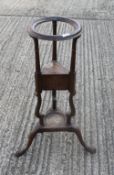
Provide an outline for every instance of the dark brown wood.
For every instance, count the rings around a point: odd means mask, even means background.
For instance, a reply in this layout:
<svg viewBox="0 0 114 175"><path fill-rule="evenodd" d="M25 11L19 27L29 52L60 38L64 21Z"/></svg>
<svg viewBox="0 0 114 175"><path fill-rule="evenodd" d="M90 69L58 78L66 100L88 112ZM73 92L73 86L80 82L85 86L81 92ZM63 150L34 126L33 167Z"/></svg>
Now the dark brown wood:
<svg viewBox="0 0 114 175"><path fill-rule="evenodd" d="M38 124L37 124L35 128L31 133L28 138L28 142L25 148L15 154L17 158L18 157L19 157L23 155L28 150L31 145L33 141L33 140L37 134L37 133L50 132L66 132L64 131L70 132L74 132L77 136L81 144L85 149L88 152L92 154L96 153L96 149L94 147L90 147L86 144L85 143L82 136L81 132L79 128L75 127L72 125L66 125L68 124L61 125L63 124L54 127L48 124L50 126L42 126Z"/></svg>
<svg viewBox="0 0 114 175"><path fill-rule="evenodd" d="M28 142L26 146L23 150L16 153L15 156L18 157L22 156L29 148L31 145L33 141L33 140L37 134L38 132L38 127L36 127L33 132L31 132L28 138Z"/></svg>
<svg viewBox="0 0 114 175"><path fill-rule="evenodd" d="M57 106L56 94L56 90L52 90L52 102L53 108L52 106L53 110L56 110Z"/></svg>
<svg viewBox="0 0 114 175"><path fill-rule="evenodd" d="M71 125L71 117L75 115L75 107L73 101L73 94L70 93L69 98L69 103L71 111L67 114L67 124L70 125Z"/></svg>
<svg viewBox="0 0 114 175"><path fill-rule="evenodd" d="M66 75L58 75L54 74L56 75L42 75L42 86L43 90L53 90L51 89L56 90L68 90L69 85L68 82L69 84L68 76Z"/></svg>
<svg viewBox="0 0 114 175"><path fill-rule="evenodd" d="M45 117L41 114L40 113L40 109L42 100L41 97L41 93L38 94L38 98L37 105L35 111L35 116L39 118L40 120L40 125L44 125L44 122L43 117Z"/></svg>
<svg viewBox="0 0 114 175"><path fill-rule="evenodd" d="M84 149L93 154L97 151L93 148L88 147L85 143L82 137L82 135L80 129L73 126L71 118L75 115L75 107L73 101L73 97L76 93L75 88L76 72L75 74L76 54L76 47L77 39L79 38L81 29L80 24L75 21L70 19L57 17L51 17L49 18L43 18L43 22L49 21L51 20L53 25L53 36L41 35L36 32L35 31L35 27L40 24L42 23L42 20L35 22L31 28L30 32L30 36L32 36L34 40L35 50L35 66L36 64L35 78L36 94L38 98L37 106L36 107L35 114L39 119L39 123L36 127L34 131L30 134L27 145L22 151L16 153L17 158L18 157L24 154L29 148L31 144L37 133L50 132L55 132L63 131L74 132L77 136ZM71 56L71 60L70 71L68 70L63 66L57 62L57 41L66 39L70 39L73 38L72 45ZM53 42L52 58L52 62L46 65L45 64L41 70L40 66L39 49L38 43L38 39L43 39L52 40ZM70 94L69 97L70 112L67 114L65 114L58 109L57 108L56 94L56 90L68 90ZM40 114L40 108L42 100L41 98L41 94L43 90L51 90L52 92L52 108L44 115ZM77 26L77 31L70 35L63 37L65 36L56 36L57 25L57 21L60 21L68 23L72 25L76 29Z"/></svg>
<svg viewBox="0 0 114 175"><path fill-rule="evenodd" d="M52 59L53 61L57 61L57 42L55 41L53 41L53 46ZM56 94L56 90L52 90L52 100L53 110L56 110L57 106ZM57 33L57 21L52 21L53 27L53 35L56 35Z"/></svg>
<svg viewBox="0 0 114 175"><path fill-rule="evenodd" d="M34 43L35 49L35 60L36 72L37 74L41 74L40 63L39 52L39 48L38 41L35 37L34 39Z"/></svg>
<svg viewBox="0 0 114 175"><path fill-rule="evenodd" d="M53 61L57 61L57 42L55 41L53 41L53 46L52 59ZM53 27L53 35L56 35L57 31L57 21L52 21Z"/></svg>
<svg viewBox="0 0 114 175"><path fill-rule="evenodd" d="M77 39L75 38L74 38L72 43L72 47L71 60L70 73L75 73L75 69L76 59L76 43Z"/></svg>

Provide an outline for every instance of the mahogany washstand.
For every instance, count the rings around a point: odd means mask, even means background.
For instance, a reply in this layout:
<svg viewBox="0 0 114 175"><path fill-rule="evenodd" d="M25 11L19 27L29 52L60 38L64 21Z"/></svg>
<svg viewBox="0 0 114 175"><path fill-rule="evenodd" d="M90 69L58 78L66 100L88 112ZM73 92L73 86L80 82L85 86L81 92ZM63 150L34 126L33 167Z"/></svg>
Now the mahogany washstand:
<svg viewBox="0 0 114 175"><path fill-rule="evenodd" d="M72 19L68 18L60 17L45 17L40 19L39 19L32 24L29 30L29 35L33 38L34 42L35 50L35 66L36 71L35 74L35 78L36 94L38 98L35 114L39 119L39 121L35 128L29 136L27 145L24 149L16 153L17 158L18 157L24 154L29 148L32 143L33 140L37 134L37 133L50 132L64 131L73 132L76 134L81 144L85 149L87 151L91 153L92 154L96 152L96 149L90 147L86 145L82 137L82 135L80 129L74 126L71 119L75 114L75 107L73 101L73 97L76 93L75 88L75 80L76 72L75 74L76 56L76 46L77 40L80 36L81 30L80 24L76 21ZM57 41L69 40L67 39L72 39L72 46L71 57L70 70L68 70L62 66L62 65L57 62ZM53 43L52 60L51 64L45 66L44 64L43 69L41 69L40 64L39 49L39 45L38 43L39 39L48 40L52 41ZM56 92L56 90L68 90L69 92L69 98L70 112L65 114L60 111L57 107ZM52 92L52 108L44 115L39 112L42 100L41 95L41 94L43 90L51 90ZM52 22L53 31L53 35L45 35L37 32L35 28L41 24L46 22ZM61 35L57 35L57 22L63 22L69 24L74 28L74 32L69 34L69 33Z"/></svg>

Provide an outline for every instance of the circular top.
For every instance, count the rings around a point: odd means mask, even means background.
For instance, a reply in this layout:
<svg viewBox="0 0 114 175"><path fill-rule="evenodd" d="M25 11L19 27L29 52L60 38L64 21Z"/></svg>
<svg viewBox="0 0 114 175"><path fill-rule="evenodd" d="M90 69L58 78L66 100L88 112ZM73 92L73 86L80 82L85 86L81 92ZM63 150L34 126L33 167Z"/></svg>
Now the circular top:
<svg viewBox="0 0 114 175"><path fill-rule="evenodd" d="M31 37L45 40L51 40L53 41L56 40L54 41L59 40L65 40L73 38L78 38L80 36L81 28L80 24L75 20L68 18L63 17L59 17L53 16L55 17L47 17L41 18L37 20L34 22L33 23L29 29L29 33ZM74 32L70 33L66 33L61 35L48 35L39 33L36 31L36 27L41 24L46 22L50 22L51 21L57 21L64 22L69 24L74 28Z"/></svg>

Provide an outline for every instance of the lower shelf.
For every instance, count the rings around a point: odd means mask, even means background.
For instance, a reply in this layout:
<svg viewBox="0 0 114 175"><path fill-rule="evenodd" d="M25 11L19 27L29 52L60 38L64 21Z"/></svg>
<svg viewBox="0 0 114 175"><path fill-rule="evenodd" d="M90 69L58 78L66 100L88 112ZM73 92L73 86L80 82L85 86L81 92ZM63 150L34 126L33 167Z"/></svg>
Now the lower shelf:
<svg viewBox="0 0 114 175"><path fill-rule="evenodd" d="M50 109L46 114L44 118L44 125L47 129L47 127L52 128L58 128L66 126L66 115L59 110L60 109L54 110Z"/></svg>

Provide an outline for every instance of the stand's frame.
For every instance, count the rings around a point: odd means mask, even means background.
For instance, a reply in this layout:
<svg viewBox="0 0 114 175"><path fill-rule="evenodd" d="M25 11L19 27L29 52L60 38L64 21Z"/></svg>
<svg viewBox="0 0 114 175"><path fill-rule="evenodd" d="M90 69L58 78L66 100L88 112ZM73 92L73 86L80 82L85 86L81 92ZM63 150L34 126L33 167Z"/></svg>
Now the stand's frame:
<svg viewBox="0 0 114 175"><path fill-rule="evenodd" d="M70 70L67 74L65 69L63 69L62 73L56 73L41 71L40 64L39 52L38 39L45 39L44 35L43 38L34 31L32 26L30 33L34 40L35 50L35 61L36 69L35 76L36 94L38 98L37 107L36 105L35 116L39 118L39 122L36 126L36 127L29 136L27 145L24 149L16 153L16 157L22 156L29 148L32 143L33 140L37 134L37 133L50 132L58 132L63 131L74 132L77 136L81 144L85 149L87 151L91 153L92 154L96 152L96 149L90 147L86 145L83 139L80 129L74 126L73 125L71 121L72 116L76 115L75 114L75 107L73 101L73 97L75 94L75 73L76 53L76 44L77 40L80 36L79 32L80 33L81 29L78 23L75 23L75 21L73 21L74 23L72 24L72 20L65 18L56 17L52 17L51 20L52 20L53 30L53 36L48 36L47 40L53 40L53 49L52 58L53 66L56 65L57 61L57 40L65 40L65 36L64 38L57 37L57 20L62 21L60 20L67 22L73 25L76 24L79 29L77 33L73 36L72 46L71 61ZM69 103L71 111L67 114L64 114L57 109L56 90L68 90L70 94L69 97ZM39 113L42 100L41 96L42 90L52 90L52 108L45 116ZM58 126L49 126L45 124L45 121L46 117L52 116L56 114L64 118L65 119L63 123L62 123ZM46 17L43 21L43 22L47 20L47 21L51 19ZM58 70L60 69L61 71L61 66L60 68L58 64ZM56 78L56 82L54 81ZM68 35L67 38L68 40Z"/></svg>

